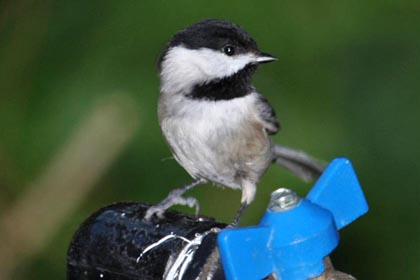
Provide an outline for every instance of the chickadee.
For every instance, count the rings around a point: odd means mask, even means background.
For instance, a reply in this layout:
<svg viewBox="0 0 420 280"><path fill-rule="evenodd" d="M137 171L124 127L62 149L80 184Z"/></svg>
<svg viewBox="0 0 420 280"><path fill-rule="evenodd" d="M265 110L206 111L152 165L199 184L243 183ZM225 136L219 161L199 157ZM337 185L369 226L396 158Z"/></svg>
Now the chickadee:
<svg viewBox="0 0 420 280"><path fill-rule="evenodd" d="M241 206L232 223L236 225L244 210L254 199L258 182L272 162L278 163L305 180L318 176L324 168L318 161L303 153L283 146L273 145L270 136L277 133L280 127L274 111L265 97L259 94L251 83L251 79L259 64L273 62L276 58L259 50L256 43L247 32L235 24L222 20L211 19L198 22L176 33L165 49L159 61L160 79L160 95L158 105L159 124L175 159L196 180L190 184L172 191L167 198L147 211L145 218L149 219L154 215L161 216L166 209L176 204L195 206L198 214L198 203L195 198L181 196L184 192L198 185L209 182L242 191Z"/></svg>

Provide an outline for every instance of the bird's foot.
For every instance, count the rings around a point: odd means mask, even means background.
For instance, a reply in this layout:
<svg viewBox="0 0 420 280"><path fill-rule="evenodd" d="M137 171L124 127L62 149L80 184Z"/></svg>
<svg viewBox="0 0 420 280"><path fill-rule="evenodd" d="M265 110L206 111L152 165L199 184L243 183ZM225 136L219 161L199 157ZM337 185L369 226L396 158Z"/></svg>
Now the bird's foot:
<svg viewBox="0 0 420 280"><path fill-rule="evenodd" d="M184 205L193 208L194 206L196 217L199 213L200 207L197 199L193 197L182 197L183 193L192 188L196 186L205 182L206 181L202 179L200 179L190 184L174 190L170 192L164 200L148 209L144 217L145 220L150 221L153 215L161 219L165 211L171 207L175 205Z"/></svg>
<svg viewBox="0 0 420 280"><path fill-rule="evenodd" d="M156 205L150 207L147 211L144 218L149 221L150 220L152 216L156 216L161 219L163 218L163 214L166 210L175 205L183 205L191 207L195 207L195 214L198 215L199 211L199 203L197 199L193 197L184 197L180 195L174 194L174 191L173 191L161 202Z"/></svg>

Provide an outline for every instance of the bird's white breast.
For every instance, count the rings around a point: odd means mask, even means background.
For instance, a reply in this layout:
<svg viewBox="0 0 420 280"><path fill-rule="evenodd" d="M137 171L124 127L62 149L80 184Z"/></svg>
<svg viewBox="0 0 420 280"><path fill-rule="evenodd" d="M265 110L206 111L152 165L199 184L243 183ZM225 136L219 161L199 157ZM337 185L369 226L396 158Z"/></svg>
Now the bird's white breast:
<svg viewBox="0 0 420 280"><path fill-rule="evenodd" d="M256 173L260 174L262 169L266 168L267 163L266 159L270 144L268 137L261 127L256 126L258 119L255 104L256 94L250 94L246 96L229 100L215 101L193 100L180 96L162 94L159 103L159 117L162 130L178 162L194 177L203 177L211 181L235 188L240 188L240 182L235 179L239 170L244 170L249 167L258 169ZM258 159L254 161L254 153Z"/></svg>
<svg viewBox="0 0 420 280"><path fill-rule="evenodd" d="M244 121L253 115L255 95L251 94L244 97L230 100L213 101L203 100L195 100L187 98L183 96L167 96L163 95L159 103L160 120L163 131L168 132L165 136L170 138L173 134L177 135L181 133L184 138L196 138L202 140L206 139L214 133L221 134L229 133L233 130L238 130Z"/></svg>

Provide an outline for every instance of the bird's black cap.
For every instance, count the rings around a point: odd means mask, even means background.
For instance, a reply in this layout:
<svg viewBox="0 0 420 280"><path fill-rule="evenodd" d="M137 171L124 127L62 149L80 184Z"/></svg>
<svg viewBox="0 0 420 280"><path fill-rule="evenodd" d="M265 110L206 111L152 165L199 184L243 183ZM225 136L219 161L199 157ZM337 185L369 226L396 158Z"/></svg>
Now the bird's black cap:
<svg viewBox="0 0 420 280"><path fill-rule="evenodd" d="M175 34L161 54L158 60L158 68L159 68L164 57L169 49L181 45L190 49L194 49L207 48L217 50L221 50L226 46L230 45L235 47L235 54L251 52L259 53L259 51L256 43L249 33L247 32L239 26L229 21L217 19L205 19L189 26L186 28L181 30Z"/></svg>
<svg viewBox="0 0 420 280"><path fill-rule="evenodd" d="M217 50L221 50L225 45L232 45L237 47L237 52L240 53L252 51L258 51L257 45L256 43L247 32L237 25L228 21L216 19L206 19L192 25L176 33L170 42L168 47L173 47L181 44L188 48L195 49L203 48L204 47Z"/></svg>

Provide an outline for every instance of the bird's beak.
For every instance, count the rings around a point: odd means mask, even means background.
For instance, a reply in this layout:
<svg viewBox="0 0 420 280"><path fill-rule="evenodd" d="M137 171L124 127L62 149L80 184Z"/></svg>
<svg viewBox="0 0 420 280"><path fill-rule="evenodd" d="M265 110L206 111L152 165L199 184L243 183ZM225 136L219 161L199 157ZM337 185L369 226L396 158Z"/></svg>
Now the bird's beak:
<svg viewBox="0 0 420 280"><path fill-rule="evenodd" d="M260 52L256 57L255 62L259 64L271 62L276 60L278 59L271 55L266 53Z"/></svg>

